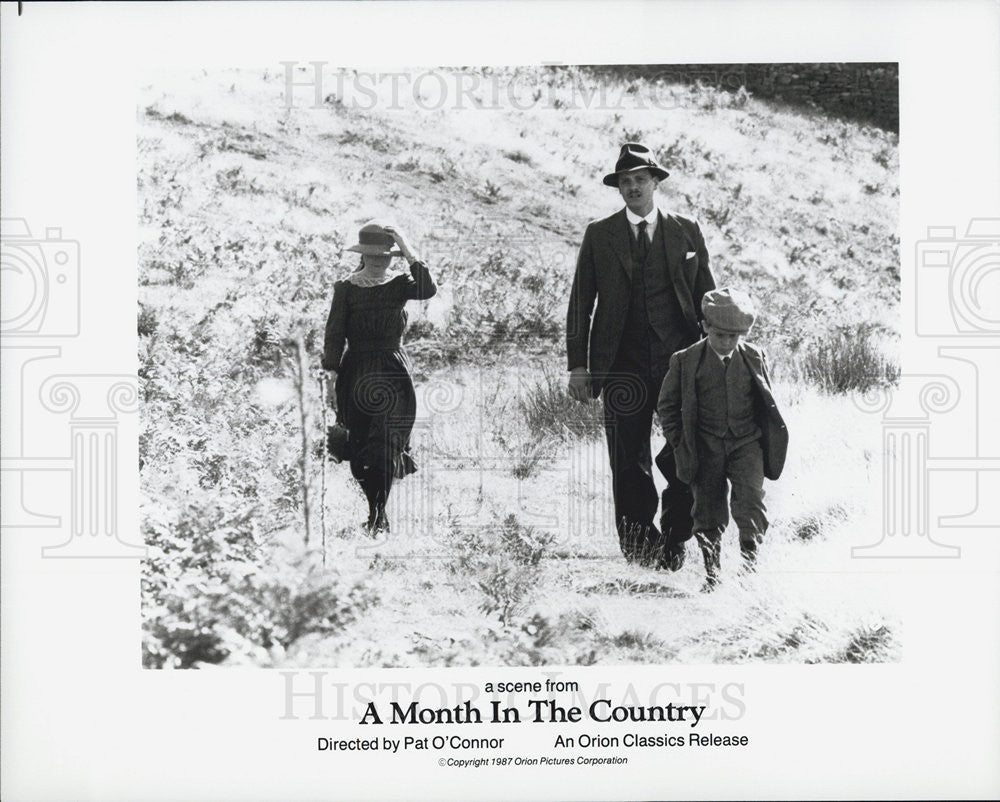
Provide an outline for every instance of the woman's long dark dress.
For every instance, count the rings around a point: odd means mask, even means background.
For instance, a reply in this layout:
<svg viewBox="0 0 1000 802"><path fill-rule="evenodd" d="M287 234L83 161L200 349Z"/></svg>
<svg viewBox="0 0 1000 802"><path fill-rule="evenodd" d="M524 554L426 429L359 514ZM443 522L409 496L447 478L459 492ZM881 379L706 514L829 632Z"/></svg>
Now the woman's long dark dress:
<svg viewBox="0 0 1000 802"><path fill-rule="evenodd" d="M402 348L402 336L407 322L406 301L428 299L436 293L436 287L424 264L416 260L410 267L410 275L399 275L383 284L370 287L360 286L348 280L336 282L326 329L322 364L325 369L338 371L336 393L339 420L349 431L350 469L368 498L373 516L384 507L393 479L415 472L416 466L409 452L409 441L416 413L416 398L408 359Z"/></svg>

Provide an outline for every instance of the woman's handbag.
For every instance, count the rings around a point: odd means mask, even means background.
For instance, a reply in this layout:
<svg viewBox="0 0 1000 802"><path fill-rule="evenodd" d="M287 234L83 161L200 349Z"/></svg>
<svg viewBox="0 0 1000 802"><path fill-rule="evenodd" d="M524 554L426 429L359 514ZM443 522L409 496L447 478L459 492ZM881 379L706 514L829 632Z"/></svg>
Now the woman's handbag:
<svg viewBox="0 0 1000 802"><path fill-rule="evenodd" d="M327 431L326 446L328 455L331 460L338 463L349 459L349 430L339 423L327 427Z"/></svg>
<svg viewBox="0 0 1000 802"><path fill-rule="evenodd" d="M326 450L327 456L331 461L338 463L349 459L349 430L339 421L326 427ZM332 392L328 392L333 388L324 372L320 377L322 390L324 398L323 413L323 421L326 425L326 412L329 407L339 419L339 415Z"/></svg>

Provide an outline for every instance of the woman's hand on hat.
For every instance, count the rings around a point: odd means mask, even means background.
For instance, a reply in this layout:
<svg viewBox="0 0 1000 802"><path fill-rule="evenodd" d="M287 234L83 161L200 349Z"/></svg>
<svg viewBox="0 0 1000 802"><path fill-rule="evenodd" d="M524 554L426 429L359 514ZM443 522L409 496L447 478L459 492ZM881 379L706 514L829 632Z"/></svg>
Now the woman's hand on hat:
<svg viewBox="0 0 1000 802"><path fill-rule="evenodd" d="M394 226L390 225L386 225L382 228L392 236L404 257L409 261L413 262L416 258L407 240L406 236L401 230Z"/></svg>

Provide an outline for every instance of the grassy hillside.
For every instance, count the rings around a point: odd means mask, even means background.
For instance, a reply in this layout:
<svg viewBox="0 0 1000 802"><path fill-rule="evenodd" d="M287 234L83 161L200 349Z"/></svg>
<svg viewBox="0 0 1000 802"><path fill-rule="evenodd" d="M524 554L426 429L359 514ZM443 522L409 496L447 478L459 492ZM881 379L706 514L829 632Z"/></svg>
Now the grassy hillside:
<svg viewBox="0 0 1000 802"><path fill-rule="evenodd" d="M364 111L330 94L323 109L285 108L283 73L259 71L153 77L138 102L139 325L144 414L140 446L146 536L154 554L144 568L145 661L151 666L247 661L259 664L439 664L443 663L885 659L894 655L896 630L875 582L841 574L849 544L871 541L877 528L878 431L845 397L827 392L886 379L898 313L897 158L895 135L818 115L777 109L744 93L629 83L603 87L614 97L671 97L669 111L582 108L580 91L599 91L594 78L564 68L488 72L546 100L533 110L421 109L405 99ZM597 406L574 405L564 394L563 322L578 242L587 221L620 208L620 197L600 183L622 141L640 139L655 148L670 171L659 204L700 219L719 283L738 283L756 294L762 316L753 337L770 349L793 438L789 467L767 496L773 522L759 575L707 598L695 594L701 575L692 549L688 567L671 576L623 565L611 526L608 471ZM422 471L397 485L391 540L373 545L357 526L365 507L344 466L322 465L322 407L314 374L333 282L357 266L344 250L362 221L389 215L415 239L441 287L435 300L412 307L408 348L417 371L420 418L413 440Z"/></svg>

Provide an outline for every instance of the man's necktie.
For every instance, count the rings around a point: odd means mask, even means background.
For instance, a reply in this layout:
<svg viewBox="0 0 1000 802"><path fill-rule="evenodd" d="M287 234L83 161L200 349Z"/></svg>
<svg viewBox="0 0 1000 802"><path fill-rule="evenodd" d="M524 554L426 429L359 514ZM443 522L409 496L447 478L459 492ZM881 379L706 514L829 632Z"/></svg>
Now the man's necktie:
<svg viewBox="0 0 1000 802"><path fill-rule="evenodd" d="M724 357L723 358L724 367L727 371L732 357L730 356L726 356Z"/></svg>
<svg viewBox="0 0 1000 802"><path fill-rule="evenodd" d="M637 255L640 263L644 263L649 249L649 240L646 234L646 230L648 224L646 220L642 220L638 223L637 244Z"/></svg>

